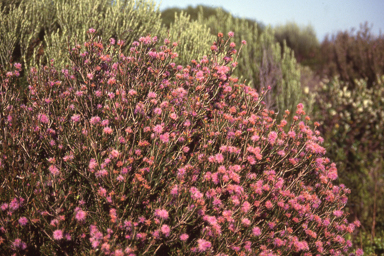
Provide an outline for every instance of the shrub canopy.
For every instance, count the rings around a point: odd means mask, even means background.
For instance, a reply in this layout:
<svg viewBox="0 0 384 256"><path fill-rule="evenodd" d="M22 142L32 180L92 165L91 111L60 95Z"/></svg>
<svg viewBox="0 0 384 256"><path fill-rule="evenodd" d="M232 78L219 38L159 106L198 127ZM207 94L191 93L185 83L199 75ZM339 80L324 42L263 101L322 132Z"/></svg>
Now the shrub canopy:
<svg viewBox="0 0 384 256"><path fill-rule="evenodd" d="M209 55L186 66L176 65L175 45L167 40L159 48L156 37L142 37L130 47L127 55L121 52L125 42L111 38L109 45L104 45L101 38L95 37L95 29L89 29L89 41L71 47L69 53L72 66L68 69L56 70L53 65L30 69L28 91L22 92L13 85L22 67L17 63L1 73L0 173L2 178L0 190L0 250L7 253L71 254L75 253L113 255L189 255L196 254L213 255L254 254L267 255L326 254L337 255L349 252L351 243L345 239L345 234L353 232L356 224L348 223L344 209L349 191L344 185L337 186L333 182L337 177L336 165L324 157L325 149L320 145L323 139L307 117L302 104L298 105L291 125L284 120L277 123L275 113L266 109L263 100L268 90L257 91L231 78L237 51L231 41L234 32L229 32L226 40L220 32Z"/></svg>

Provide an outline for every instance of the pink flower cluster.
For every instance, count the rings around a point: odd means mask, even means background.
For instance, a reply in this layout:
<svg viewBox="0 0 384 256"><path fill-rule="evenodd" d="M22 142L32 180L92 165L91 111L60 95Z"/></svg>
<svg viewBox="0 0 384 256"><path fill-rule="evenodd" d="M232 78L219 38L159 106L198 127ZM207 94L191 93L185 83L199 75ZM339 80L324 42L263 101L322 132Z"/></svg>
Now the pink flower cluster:
<svg viewBox="0 0 384 256"><path fill-rule="evenodd" d="M90 41L70 49L69 56L74 64L72 68L57 72L53 66L30 70L29 86L26 99L16 99L20 93L12 86L2 99L5 105L4 114L12 122L7 122L7 148L0 152L0 174L3 179L0 212L0 248L8 253L42 247L42 250L70 255L77 251L86 251L90 254L121 255L163 254L268 255L316 254L339 255L352 251L350 242L345 236L354 232L355 224L348 223L345 207L350 189L332 182L337 178L337 167L324 155L323 138L305 115L304 108L300 103L290 124L287 112L282 122L276 122L274 112L267 109L262 101L268 90L257 92L230 75L236 59L236 44L229 42L235 33L229 32L226 41L222 33L212 47L212 54L185 66L177 65L176 43L157 46L157 37L146 36L133 43L127 52L121 51L124 42L112 40L106 48L94 35L97 30L89 29ZM2 88L9 85L0 79Z"/></svg>

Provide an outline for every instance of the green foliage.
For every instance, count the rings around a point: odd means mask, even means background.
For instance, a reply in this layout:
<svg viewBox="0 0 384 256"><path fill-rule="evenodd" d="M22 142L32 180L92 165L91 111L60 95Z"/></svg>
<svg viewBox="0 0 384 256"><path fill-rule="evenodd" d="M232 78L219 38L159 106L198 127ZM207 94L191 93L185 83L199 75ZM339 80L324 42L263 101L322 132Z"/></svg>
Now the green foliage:
<svg viewBox="0 0 384 256"><path fill-rule="evenodd" d="M370 235L364 232L361 232L360 237L362 243L364 248L365 255L375 255L379 256L384 255L384 232L382 229L379 234L372 240L370 237Z"/></svg>
<svg viewBox="0 0 384 256"><path fill-rule="evenodd" d="M308 106L307 109L308 113L312 113L313 107L316 102L315 97L316 99L316 92L315 94L316 89L320 83L322 81L321 80L320 76L316 75L315 71L313 71L310 67L306 66L300 65L300 80L301 86L303 90L302 102L307 106Z"/></svg>
<svg viewBox="0 0 384 256"><path fill-rule="evenodd" d="M169 28L171 24L175 22L175 19L176 15L180 15L181 12L183 12L190 16L191 20L196 21L194 20L198 20L199 10L201 8L203 9L204 13L204 18L207 18L216 13L216 8L200 5L196 7L188 6L188 7L184 9L176 8L169 8L163 11L162 11L161 15L162 19L162 23L168 28Z"/></svg>
<svg viewBox="0 0 384 256"><path fill-rule="evenodd" d="M178 44L177 51L180 52L178 62L185 65L189 63L193 58L197 60L209 53L209 48L216 37L210 34L210 29L203 25L197 21L191 21L189 15L183 12L179 14L175 13L174 22L170 24L170 28L166 34L163 34L163 37L168 37L171 42L177 42Z"/></svg>
<svg viewBox="0 0 384 256"><path fill-rule="evenodd" d="M8 64L12 59L16 46L21 42L22 48L21 46L22 53L25 53L27 45L34 33L29 34L28 32L31 32L32 26L30 19L20 19L21 16L31 14L23 10L23 6L9 5L5 8L0 2L0 19L1 20L0 27L0 63L3 67L8 66Z"/></svg>
<svg viewBox="0 0 384 256"><path fill-rule="evenodd" d="M203 17L206 19L212 16L216 16L216 10L217 8L201 5L197 5L196 7L188 6L188 7L184 9L176 8L169 8L163 11L161 15L163 24L168 28L170 27L170 24L174 22L176 13L179 14L182 12L186 13L191 16L191 20L197 20L199 19L199 15L203 14ZM249 25L257 27L260 32L264 30L265 26L265 25L260 22L255 21L250 19L245 19L249 24ZM227 11L222 9L223 13L229 14L231 13Z"/></svg>
<svg viewBox="0 0 384 256"><path fill-rule="evenodd" d="M0 25L7 43L5 50L1 52L2 59L6 59L12 55L17 45L20 45L22 59L27 68L35 65L39 63L48 63L51 59L55 59L55 66L62 66L69 63L69 60L65 57L68 50L68 43L72 44L75 36L80 40L86 40L86 30L91 27L97 29L104 39L104 43L108 41L110 37L119 38L125 41L125 45L130 45L134 40L138 40L140 35L155 34L161 34L162 27L161 26L160 13L154 2L144 0L140 1L122 0L118 0L113 2L102 0L90 1L92 0L61 0L57 1L45 0L33 0L22 2L16 11L11 11L3 20L10 21ZM123 52L127 53L129 49L123 47ZM20 58L15 58L14 61L20 61ZM24 16L24 20L19 18Z"/></svg>
<svg viewBox="0 0 384 256"><path fill-rule="evenodd" d="M310 64L317 52L319 47L319 43L314 30L311 25L305 26L300 26L293 22L289 22L284 25L280 25L275 27L275 38L282 46L285 41L289 48L293 50L297 61L305 65Z"/></svg>
<svg viewBox="0 0 384 256"><path fill-rule="evenodd" d="M378 82L380 76L384 74L384 35L376 36L371 33L371 28L365 23L363 26L362 24L356 34L353 28L351 31L339 32L330 38L327 37L321 44L319 59L320 64L319 73L325 74L329 77L339 76L340 80L348 82L348 87L353 88L356 84L356 79L366 79L368 87L372 87L374 83Z"/></svg>
<svg viewBox="0 0 384 256"><path fill-rule="evenodd" d="M356 80L354 89L348 89L350 85L336 78L331 82L324 85L318 93L315 113L317 119L321 121L329 156L338 164L340 181L352 189L348 204L352 219L356 217L361 221L363 228L370 237L371 242L373 242L377 232L384 229L384 201L381 196L384 192L384 134L382 128L384 124L384 81L383 76L374 87L369 88L367 80Z"/></svg>

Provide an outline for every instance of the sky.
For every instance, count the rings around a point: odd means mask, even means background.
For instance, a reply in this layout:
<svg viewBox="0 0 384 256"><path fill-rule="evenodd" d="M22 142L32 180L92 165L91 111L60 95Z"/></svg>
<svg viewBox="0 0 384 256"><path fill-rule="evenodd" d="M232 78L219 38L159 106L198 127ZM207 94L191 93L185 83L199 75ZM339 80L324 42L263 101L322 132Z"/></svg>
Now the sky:
<svg viewBox="0 0 384 256"><path fill-rule="evenodd" d="M173 7L184 8L188 6L203 5L211 7L220 7L238 17L252 19L261 22L265 25L283 25L287 22L293 21L302 26L312 25L320 42L323 40L326 34L332 35L340 31L350 30L352 28L359 29L361 24L367 22L370 27L372 24L372 33L379 36L380 30L384 33L384 0L161 0L154 0L160 7L161 11L165 9Z"/></svg>

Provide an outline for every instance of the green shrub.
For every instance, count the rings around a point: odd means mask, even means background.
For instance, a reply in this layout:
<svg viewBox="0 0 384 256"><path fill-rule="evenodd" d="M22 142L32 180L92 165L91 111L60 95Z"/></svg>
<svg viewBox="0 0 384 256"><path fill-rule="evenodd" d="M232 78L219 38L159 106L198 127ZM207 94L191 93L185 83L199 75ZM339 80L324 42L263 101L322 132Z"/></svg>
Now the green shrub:
<svg viewBox="0 0 384 256"><path fill-rule="evenodd" d="M301 27L294 22L289 22L284 25L279 25L274 28L276 40L283 46L284 42L294 53L296 60L300 63L304 65L314 66L316 64L312 62L315 58L319 49L320 45L315 32L311 25Z"/></svg>
<svg viewBox="0 0 384 256"><path fill-rule="evenodd" d="M351 90L356 85L355 81L362 79L367 80L367 84L369 88L377 84L381 76L384 75L384 39L383 35L377 36L373 35L367 24L363 24L355 34L354 29L350 31L340 32L330 38L327 37L321 44L320 50L319 61L320 63L319 74L324 74L330 78L338 76L341 81L348 82L348 86Z"/></svg>
<svg viewBox="0 0 384 256"><path fill-rule="evenodd" d="M170 24L169 30L164 34L163 34L162 38L168 38L173 42L178 42L178 48L177 48L180 53L179 60L180 64L186 65L190 64L190 61L194 59L196 60L201 58L209 53L209 48L216 37L211 34L209 28L202 24L197 21L191 21L189 15L183 12L178 15L176 12L175 15L174 22Z"/></svg>
<svg viewBox="0 0 384 256"><path fill-rule="evenodd" d="M381 196L384 192L384 134L381 129L384 125L384 84L381 79L373 88L368 88L368 82L364 80L355 80L353 89L348 89L350 85L336 78L330 82L324 84L318 93L315 111L316 117L320 122L328 150L328 154L337 163L340 174L340 181L353 189L347 206L351 213L351 217L357 217L361 222L366 234L370 234L369 240L373 243L377 233L384 228L384 201ZM360 238L355 239L360 242Z"/></svg>
<svg viewBox="0 0 384 256"><path fill-rule="evenodd" d="M14 61L23 61L26 67L34 66L40 63L45 64L50 63L50 59L55 59L55 64L57 67L66 65L70 63L66 56L68 51L68 43L73 44L75 37L82 41L86 41L86 36L85 32L87 28L92 27L99 29L99 34L105 38L118 37L129 45L136 40L142 35L153 34L161 34L162 29L161 24L160 13L154 2L148 0L142 1L120 0L113 1L101 0L92 1L90 0L61 0L57 1L45 0L31 0L29 1L22 1L17 10L10 13L3 20L9 20L9 23L3 23L0 26L5 37L4 42L9 43L5 53L2 51L0 56L8 60L13 53L17 45L20 45L21 51L21 59L14 58ZM123 52L127 53L130 49L123 48ZM24 24L21 29L20 24Z"/></svg>

